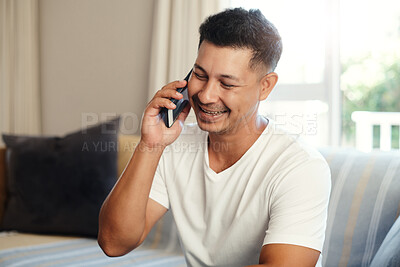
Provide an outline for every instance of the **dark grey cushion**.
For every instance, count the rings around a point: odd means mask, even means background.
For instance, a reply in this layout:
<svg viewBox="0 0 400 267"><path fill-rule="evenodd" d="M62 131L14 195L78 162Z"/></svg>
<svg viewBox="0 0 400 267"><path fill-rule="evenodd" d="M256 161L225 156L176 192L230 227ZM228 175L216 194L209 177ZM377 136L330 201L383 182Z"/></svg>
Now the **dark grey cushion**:
<svg viewBox="0 0 400 267"><path fill-rule="evenodd" d="M113 186L117 177L117 149L119 122L119 118L81 131L69 134L64 137L40 137L9 135L3 135L3 139L6 145L7 187L8 198L2 226L2 230L13 230L38 233L96 236L98 229L98 214L102 203Z"/></svg>
<svg viewBox="0 0 400 267"><path fill-rule="evenodd" d="M391 228L390 230L376 254L371 264L371 267L396 267L400 266L400 216Z"/></svg>

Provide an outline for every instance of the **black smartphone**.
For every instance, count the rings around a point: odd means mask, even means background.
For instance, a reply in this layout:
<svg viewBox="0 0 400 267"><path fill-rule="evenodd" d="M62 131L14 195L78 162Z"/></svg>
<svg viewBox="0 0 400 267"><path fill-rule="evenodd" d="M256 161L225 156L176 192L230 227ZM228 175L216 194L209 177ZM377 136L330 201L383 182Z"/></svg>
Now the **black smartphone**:
<svg viewBox="0 0 400 267"><path fill-rule="evenodd" d="M189 102L188 94L187 91L187 87L188 83L187 82L186 86L177 89L177 92L181 93L183 96L183 98L179 100L173 98L169 99L176 105L176 108L172 110L173 109L162 108L160 114L165 124L168 128L170 128L176 120L182 111ZM184 80L188 81L192 72L192 70L190 70L190 71L187 75Z"/></svg>

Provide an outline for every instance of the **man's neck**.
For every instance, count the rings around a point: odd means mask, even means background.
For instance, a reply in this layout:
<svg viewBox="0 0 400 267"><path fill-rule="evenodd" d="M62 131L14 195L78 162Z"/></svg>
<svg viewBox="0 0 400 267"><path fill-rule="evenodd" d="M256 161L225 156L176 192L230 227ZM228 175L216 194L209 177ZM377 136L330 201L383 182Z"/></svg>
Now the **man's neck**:
<svg viewBox="0 0 400 267"><path fill-rule="evenodd" d="M252 122L241 127L237 127L236 131L234 131L228 134L218 134L210 133L209 136L208 144L209 164L211 169L218 173L228 168L237 162L256 141L263 132L268 124L268 120L261 116L257 116Z"/></svg>

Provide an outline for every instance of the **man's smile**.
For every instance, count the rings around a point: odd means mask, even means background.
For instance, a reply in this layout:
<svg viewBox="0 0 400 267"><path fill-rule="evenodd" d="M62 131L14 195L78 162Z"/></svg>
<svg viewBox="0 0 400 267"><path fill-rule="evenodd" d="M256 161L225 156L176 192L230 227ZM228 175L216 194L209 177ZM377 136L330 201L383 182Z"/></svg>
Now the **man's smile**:
<svg viewBox="0 0 400 267"><path fill-rule="evenodd" d="M217 115L227 112L227 110L211 110L204 108L202 108L199 104L199 108L202 112L213 115Z"/></svg>
<svg viewBox="0 0 400 267"><path fill-rule="evenodd" d="M200 104L196 101L196 105L198 108L198 118L205 122L215 122L229 112L229 109L225 107L210 107L204 106Z"/></svg>

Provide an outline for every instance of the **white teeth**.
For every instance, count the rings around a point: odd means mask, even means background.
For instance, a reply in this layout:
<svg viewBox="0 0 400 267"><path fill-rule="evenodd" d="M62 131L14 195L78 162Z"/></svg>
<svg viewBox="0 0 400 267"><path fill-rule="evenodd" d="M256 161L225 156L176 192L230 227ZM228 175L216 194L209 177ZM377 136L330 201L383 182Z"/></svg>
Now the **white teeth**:
<svg viewBox="0 0 400 267"><path fill-rule="evenodd" d="M208 114L215 115L221 114L227 112L225 111L207 111L202 108L201 109L202 111Z"/></svg>
<svg viewBox="0 0 400 267"><path fill-rule="evenodd" d="M224 113L224 111L213 112L205 111L206 113L215 115L218 114Z"/></svg>

